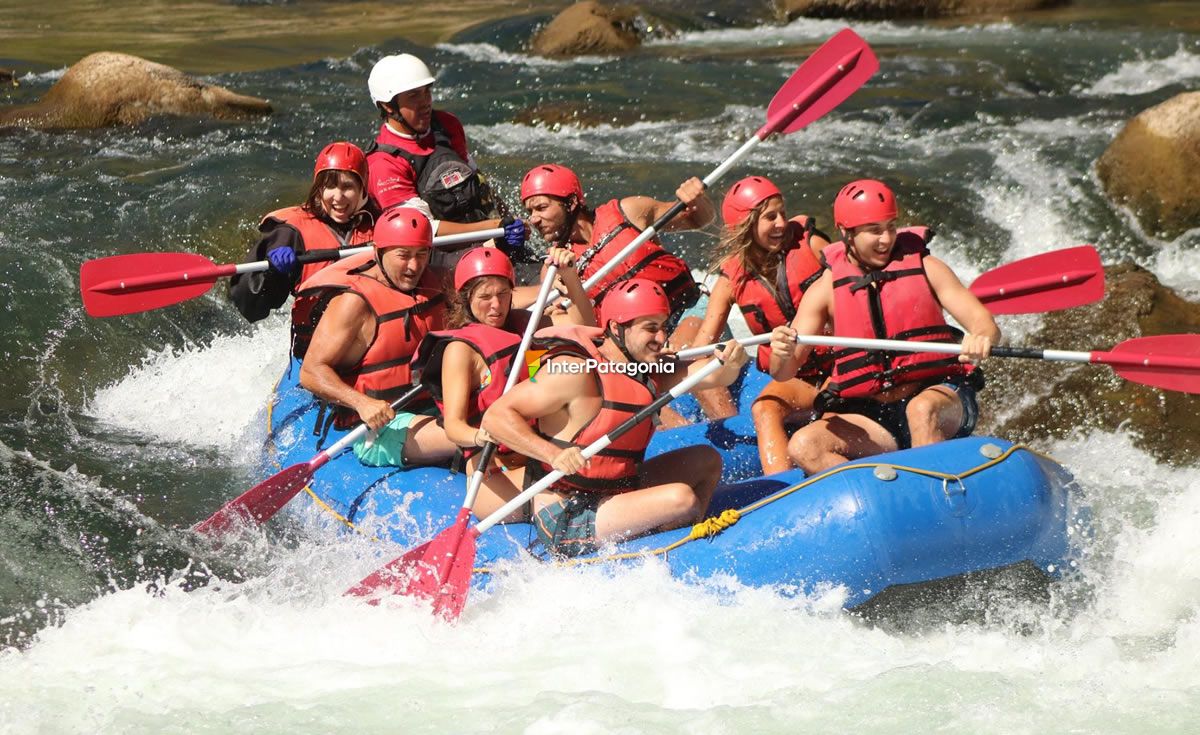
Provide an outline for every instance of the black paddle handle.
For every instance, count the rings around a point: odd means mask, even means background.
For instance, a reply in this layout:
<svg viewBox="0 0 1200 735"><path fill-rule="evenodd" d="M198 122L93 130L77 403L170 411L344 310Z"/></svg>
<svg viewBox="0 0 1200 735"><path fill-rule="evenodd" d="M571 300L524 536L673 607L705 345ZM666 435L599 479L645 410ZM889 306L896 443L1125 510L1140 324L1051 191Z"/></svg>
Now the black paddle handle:
<svg viewBox="0 0 1200 735"><path fill-rule="evenodd" d="M1044 350L1033 348L1029 348L1002 346L995 346L991 348L990 355L997 357L1004 357L1034 359L1044 359Z"/></svg>
<svg viewBox="0 0 1200 735"><path fill-rule="evenodd" d="M317 249L319 250L307 251L297 256L297 262L303 264L339 260L343 255L344 249ZM355 249L373 245L373 240L355 245L351 248L346 249Z"/></svg>
<svg viewBox="0 0 1200 735"><path fill-rule="evenodd" d="M652 225L652 226L657 233L677 216L686 209L687 205L683 201L679 200L669 209L660 216ZM704 188L707 189L707 184Z"/></svg>

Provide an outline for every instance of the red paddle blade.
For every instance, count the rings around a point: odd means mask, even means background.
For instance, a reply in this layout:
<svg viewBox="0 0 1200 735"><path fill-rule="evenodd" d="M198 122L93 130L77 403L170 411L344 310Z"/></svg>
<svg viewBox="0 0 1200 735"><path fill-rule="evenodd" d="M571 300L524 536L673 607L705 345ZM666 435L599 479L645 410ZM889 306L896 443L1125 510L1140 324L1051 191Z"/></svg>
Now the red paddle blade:
<svg viewBox="0 0 1200 735"><path fill-rule="evenodd" d="M879 69L879 62L868 44L851 29L846 28L829 39L800 66L777 92L768 107L766 125L758 131L759 139L776 132L787 134L796 131L828 113L863 85Z"/></svg>
<svg viewBox="0 0 1200 735"><path fill-rule="evenodd" d="M344 594L367 598L371 604L377 604L381 597L388 594L402 595L430 601L435 613L449 622L457 619L466 603L476 552L476 533L467 528L470 515L461 512L455 524L441 532L430 541L409 551L366 577Z"/></svg>
<svg viewBox="0 0 1200 735"><path fill-rule="evenodd" d="M1039 313L1076 307L1096 302L1104 298L1105 276L1097 251L1090 244L1036 255L998 267L983 274L972 283L970 290L995 314Z"/></svg>
<svg viewBox="0 0 1200 735"><path fill-rule="evenodd" d="M311 463L300 463L291 466L260 483L223 506L211 516L194 527L195 531L208 535L220 535L236 525L250 522L258 524L267 521L303 489L311 479L315 469Z"/></svg>
<svg viewBox="0 0 1200 735"><path fill-rule="evenodd" d="M171 305L203 295L209 291L218 276L231 274L233 270L216 266L205 256L187 253L140 253L107 257L82 263L80 274L80 287L85 309L92 317L105 317L136 313Z"/></svg>
<svg viewBox="0 0 1200 735"><path fill-rule="evenodd" d="M1116 346L1108 353L1093 353L1093 361L1111 365L1116 373L1125 379L1160 388L1194 394L1200 393L1200 335L1188 334L1176 334L1145 337L1128 340Z"/></svg>

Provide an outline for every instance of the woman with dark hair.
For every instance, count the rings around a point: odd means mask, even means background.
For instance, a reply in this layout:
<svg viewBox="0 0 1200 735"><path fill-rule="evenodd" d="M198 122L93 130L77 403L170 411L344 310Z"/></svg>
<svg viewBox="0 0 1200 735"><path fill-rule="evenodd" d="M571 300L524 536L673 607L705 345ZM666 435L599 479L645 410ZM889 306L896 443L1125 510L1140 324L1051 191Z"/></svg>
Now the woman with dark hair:
<svg viewBox="0 0 1200 735"><path fill-rule="evenodd" d="M368 206L366 187L368 172L366 157L361 149L349 142L335 142L326 146L317 157L311 186L303 204L273 211L265 216L258 227L262 237L248 254L248 261L269 260L270 270L236 275L230 281L230 298L241 313L251 322L261 320L283 305L299 284L333 261L298 263L297 256L310 251L353 247L368 244L373 238L374 214Z"/></svg>
<svg viewBox="0 0 1200 735"><path fill-rule="evenodd" d="M423 385L430 389L441 412L441 421L447 437L459 447L456 468L469 459L466 470L474 472L473 457L492 438L479 426L484 412L502 394L515 359L525 363L527 357L515 355L531 315L528 310L512 308L515 277L512 262L497 248L483 247L469 251L456 265L450 307L449 330L428 334L419 351L416 365ZM567 311L556 310L540 319L539 328L557 323L595 326L595 314L575 268L574 255L567 248L551 248L545 263L559 267L565 292L573 303ZM497 453L475 506L477 514L485 515L519 492L523 481L522 457L503 451ZM521 379L528 375L527 366L521 365Z"/></svg>

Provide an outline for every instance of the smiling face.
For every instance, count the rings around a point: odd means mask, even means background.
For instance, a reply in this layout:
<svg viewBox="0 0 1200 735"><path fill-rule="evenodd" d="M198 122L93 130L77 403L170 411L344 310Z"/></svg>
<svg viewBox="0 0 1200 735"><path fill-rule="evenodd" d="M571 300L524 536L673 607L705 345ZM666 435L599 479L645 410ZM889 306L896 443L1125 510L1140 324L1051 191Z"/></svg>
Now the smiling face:
<svg viewBox="0 0 1200 735"><path fill-rule="evenodd" d="M544 241L553 243L566 241L571 233L566 231L569 217L568 201L545 195L534 195L524 201L525 209L529 216L528 221L531 227L537 230Z"/></svg>
<svg viewBox="0 0 1200 735"><path fill-rule="evenodd" d="M366 200L366 195L361 182L356 175L342 171L330 171L334 176L329 177L318 187L318 195L321 208L328 217L336 223L343 224L349 222L352 216L362 208Z"/></svg>
<svg viewBox="0 0 1200 735"><path fill-rule="evenodd" d="M777 195L766 200L756 222L753 227L752 234L754 245L769 253L776 253L784 246L784 238L788 224L783 199Z"/></svg>
<svg viewBox="0 0 1200 735"><path fill-rule="evenodd" d="M469 296L468 307L476 321L489 326L501 329L506 321L511 307L512 293L512 286L507 279L496 276L484 276L473 280L466 285Z"/></svg>
<svg viewBox="0 0 1200 735"><path fill-rule="evenodd" d="M614 333L623 336L626 350L636 361L649 363L657 361L668 337L665 327L669 315L664 314L645 317L638 317L628 324L622 325L613 323L611 328Z"/></svg>
<svg viewBox="0 0 1200 735"><path fill-rule="evenodd" d="M849 245L848 253L863 267L869 269L881 269L890 262L891 254L896 242L897 235L896 220L892 219L885 222L870 223L842 232Z"/></svg>

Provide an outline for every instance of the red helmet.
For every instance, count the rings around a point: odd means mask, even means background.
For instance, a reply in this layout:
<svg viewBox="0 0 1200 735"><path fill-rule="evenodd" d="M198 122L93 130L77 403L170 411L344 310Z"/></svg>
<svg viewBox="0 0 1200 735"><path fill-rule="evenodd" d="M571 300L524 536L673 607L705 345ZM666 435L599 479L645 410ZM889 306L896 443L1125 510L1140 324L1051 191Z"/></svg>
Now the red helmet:
<svg viewBox="0 0 1200 735"><path fill-rule="evenodd" d="M366 187L368 179L368 166L365 154L359 147L349 142L339 141L327 145L318 155L314 170L314 178L323 171L330 170L346 171L357 175L363 187Z"/></svg>
<svg viewBox="0 0 1200 735"><path fill-rule="evenodd" d="M515 275L513 266L508 256L502 251L496 248L488 247L478 247L470 251L459 260L454 273L454 287L456 291L462 289L466 283L475 278L485 276L496 276L507 279L511 285L515 286Z"/></svg>
<svg viewBox="0 0 1200 735"><path fill-rule="evenodd" d="M732 228L742 223L749 215L752 210L771 197L778 196L782 197L780 190L769 180L764 177L756 176L751 176L738 181L727 193L723 201L721 210L724 223L727 227Z"/></svg>
<svg viewBox="0 0 1200 735"><path fill-rule="evenodd" d="M647 279L633 278L619 283L604 295L600 309L600 324L605 327L610 320L620 323L627 323L639 317L658 316L669 316L671 309L667 295L660 285Z"/></svg>
<svg viewBox="0 0 1200 735"><path fill-rule="evenodd" d="M374 231L376 251L400 247L416 247L431 248L433 236L430 220L419 210L408 207L396 207L385 212L377 221Z"/></svg>
<svg viewBox="0 0 1200 735"><path fill-rule="evenodd" d="M568 168L557 164L542 164L528 171L521 182L520 197L522 202L533 196L542 195L552 196L565 199L574 194L579 204L584 204L584 195L578 178L575 173Z"/></svg>
<svg viewBox="0 0 1200 735"><path fill-rule="evenodd" d="M894 194L886 184L877 180L865 179L848 183L837 195L833 208L835 226L845 229L851 229L868 223L889 221L897 218L897 206Z"/></svg>

